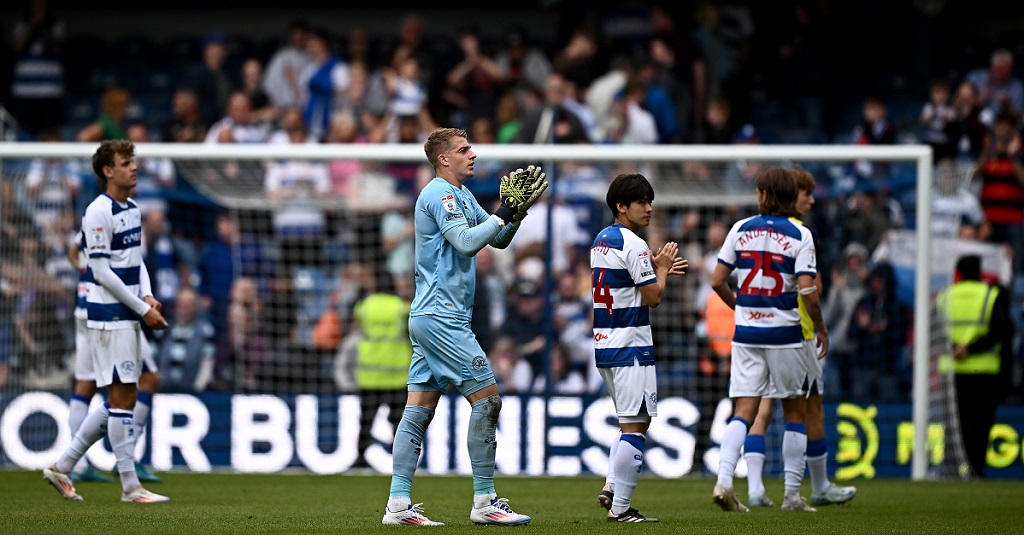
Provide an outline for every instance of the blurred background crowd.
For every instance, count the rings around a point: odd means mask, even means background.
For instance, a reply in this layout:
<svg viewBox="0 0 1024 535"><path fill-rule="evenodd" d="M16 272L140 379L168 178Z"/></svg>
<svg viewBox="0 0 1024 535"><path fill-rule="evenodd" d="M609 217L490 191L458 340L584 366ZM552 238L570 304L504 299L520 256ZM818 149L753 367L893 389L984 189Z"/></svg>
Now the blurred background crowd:
<svg viewBox="0 0 1024 535"><path fill-rule="evenodd" d="M386 2L335 25L266 3L207 2L218 16L203 17L190 1L154 3L194 19L196 32L167 35L124 23L116 33L82 26L73 5L33 0L0 22L6 33L0 60L0 120L4 142L129 140L166 143L419 144L438 125L465 128L472 144L931 144L936 170L933 236L1005 243L1017 274L1024 269L1024 160L1020 140L1024 95L1021 11L984 1L956 6L941 0L843 2L831 0L631 2L539 1L521 21L507 15L525 10L511 1L470 8L440 1L445 19L414 2ZM147 268L173 327L153 340L168 390L347 391L358 389L358 302L380 291L411 299L412 236L409 206L432 171L425 163L370 164L358 161L284 161L218 168L221 179L241 175L276 205L273 211L225 206L196 188L207 176L168 159L140 159L137 198L143 210ZM555 193L533 211L508 251L481 251L474 327L505 392L597 392L602 382L593 368L589 248L594 233L609 222L602 196L617 166L563 163L553 170ZM820 262L826 289L826 317L833 339L829 397L909 401L911 306L898 295L895 269L873 255L891 229L914 228L914 168L895 164L858 162L811 167L820 186L810 220L821 236ZM2 186L3 293L0 297L0 385L13 373L26 388L66 388L70 314L78 275L66 259L67 245L96 189L89 166L77 161L38 159L6 165ZM666 396L719 385L727 366L714 336L729 320L710 303L708 278L729 225L755 208L748 203L665 207L648 233L648 242L679 241L692 271L652 315ZM646 168L659 192L672 183L746 192L763 164L749 161L715 166L694 163ZM469 186L485 204L494 202L503 163L480 160ZM238 31L263 8L279 25L272 34ZM332 210L310 200L343 197L351 210ZM1017 320L1024 293L1019 275L1012 286Z"/></svg>

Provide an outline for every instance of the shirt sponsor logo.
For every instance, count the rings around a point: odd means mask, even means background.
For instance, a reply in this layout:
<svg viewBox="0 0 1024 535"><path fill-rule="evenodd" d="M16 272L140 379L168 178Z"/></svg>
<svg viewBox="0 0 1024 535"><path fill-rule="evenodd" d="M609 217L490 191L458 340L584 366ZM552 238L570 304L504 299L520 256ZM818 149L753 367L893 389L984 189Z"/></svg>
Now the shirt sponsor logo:
<svg viewBox="0 0 1024 535"><path fill-rule="evenodd" d="M754 311L748 313L747 321L757 321L765 319L770 319L775 317L774 313L766 313L758 311Z"/></svg>
<svg viewBox="0 0 1024 535"><path fill-rule="evenodd" d="M445 211L451 213L456 213L457 209L457 204L455 198L453 194L447 194L449 195L441 196L440 200Z"/></svg>
<svg viewBox="0 0 1024 535"><path fill-rule="evenodd" d="M595 333L594 335L594 339L595 343L603 341L608 339L609 338L607 334L601 333Z"/></svg>
<svg viewBox="0 0 1024 535"><path fill-rule="evenodd" d="M456 214L452 214L445 217L445 222L449 222L455 219L462 218L464 214L460 213L454 213Z"/></svg>
<svg viewBox="0 0 1024 535"><path fill-rule="evenodd" d="M643 271L645 272L641 272L640 276L643 277L648 277L654 275L654 271Z"/></svg>
<svg viewBox="0 0 1024 535"><path fill-rule="evenodd" d="M141 240L141 230L124 236L122 240L123 244L127 245L135 243L139 243Z"/></svg>

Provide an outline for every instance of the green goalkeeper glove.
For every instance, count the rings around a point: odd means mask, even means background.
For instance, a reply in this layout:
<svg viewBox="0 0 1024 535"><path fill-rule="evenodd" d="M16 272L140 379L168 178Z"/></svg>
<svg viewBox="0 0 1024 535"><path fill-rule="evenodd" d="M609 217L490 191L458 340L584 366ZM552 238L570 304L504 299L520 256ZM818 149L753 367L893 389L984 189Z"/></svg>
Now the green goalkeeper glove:
<svg viewBox="0 0 1024 535"><path fill-rule="evenodd" d="M549 184L546 180L546 174L542 172L540 166L529 166L525 172L530 176L530 182L529 195L523 201L519 203L517 212L513 218L517 221L521 221L526 215L528 210L540 197L547 188Z"/></svg>
<svg viewBox="0 0 1024 535"><path fill-rule="evenodd" d="M528 200L534 192L533 186L538 178L543 176L539 167L529 166L527 170L518 169L501 178L499 192L501 204L495 214L506 222L511 222L520 210L520 206Z"/></svg>

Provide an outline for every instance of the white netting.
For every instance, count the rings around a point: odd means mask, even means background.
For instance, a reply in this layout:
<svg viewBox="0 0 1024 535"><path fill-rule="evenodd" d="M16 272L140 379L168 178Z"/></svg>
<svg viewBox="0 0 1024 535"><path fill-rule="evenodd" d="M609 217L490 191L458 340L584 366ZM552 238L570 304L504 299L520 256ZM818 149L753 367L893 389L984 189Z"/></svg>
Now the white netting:
<svg viewBox="0 0 1024 535"><path fill-rule="evenodd" d="M172 319L195 308L212 329L213 353L188 354L186 341L164 354L165 390L301 393L354 391L354 306L373 289L387 288L403 296L412 264L411 207L415 193L432 175L418 146L203 146L142 145L138 150L140 173L139 205L146 211L148 260L157 293ZM621 172L642 171L654 184L656 217L645 236L654 249L668 240L678 241L692 268L684 281L674 281L664 302L652 312L662 396L684 396L701 408L697 454L714 448L712 418L727 385L723 363L710 342L717 328L705 315L715 248L733 222L757 209L751 181L763 165L799 165L813 172L819 186L817 203L808 221L820 234L819 260L828 296L852 300L854 295L828 289L869 273L851 264L851 242L863 245L865 266L890 229L931 225L930 210L919 211L918 174L930 171L929 153L919 147L620 147L478 146L477 175L467 183L486 208L493 208L499 175L527 162L544 164L554 188L546 206L537 206L508 251L486 250L478 259L478 291L474 327L491 360L504 393L600 393L601 382L592 365L588 252L594 234L612 220L603 198L610 178ZM28 389L66 390L70 382L70 325L74 272L60 255L85 206L97 193L86 163L69 172L82 183L77 197L52 206L61 225L40 225L38 203L25 195L33 159L56 157L54 170L91 155L94 146L50 144L25 146L3 158L4 235L0 246L3 262L7 376L4 393ZM910 393L915 378L937 377L926 367L914 369L915 356L932 357L940 352L931 344L913 349L905 343L912 330L927 334L916 338L939 342L928 314L917 325L905 318L902 341L878 381L865 385L862 339L848 336L851 309L838 306L826 321L843 340L827 363L827 400L865 404L915 401L915 417L952 425L941 408L951 398L932 381ZM915 247L902 247L908 270L896 273L898 298L910 311L931 300L914 296L918 247L931 245L911 232L902 237ZM212 374L197 382L198 364L189 359L213 359ZM932 277L930 294L942 287ZM26 250L44 251L38 261ZM37 346L24 336L26 324ZM926 466L916 463L915 478Z"/></svg>

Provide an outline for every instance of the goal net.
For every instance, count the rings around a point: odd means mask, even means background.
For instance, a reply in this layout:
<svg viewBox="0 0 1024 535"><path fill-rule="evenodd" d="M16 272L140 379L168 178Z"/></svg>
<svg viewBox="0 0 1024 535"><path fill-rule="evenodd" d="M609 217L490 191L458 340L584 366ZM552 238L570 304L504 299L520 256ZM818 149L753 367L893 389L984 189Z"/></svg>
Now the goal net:
<svg viewBox="0 0 1024 535"><path fill-rule="evenodd" d="M651 430L668 441L671 429L685 429L685 447L675 443L666 455L684 460L653 472L666 476L716 470L717 445L732 407L727 400L728 341L708 283L718 247L732 223L757 211L752 179L767 165L801 166L817 180L816 203L807 221L821 237L818 258L833 349L826 360L826 404L837 404L827 423L841 477L874 476L860 465L881 459L906 466L916 480L964 462L961 445L942 441L956 427L954 394L935 365L945 340L931 300L949 281L955 252L977 246L964 240L931 241L931 230L932 170L930 150L917 146L486 146L476 146L476 175L466 183L487 210L495 208L499 176L530 162L543 165L553 186L544 203L534 208L508 250L485 249L477 258L477 287L473 326L505 393L542 400L542 459L521 447L521 468L499 467L502 471L565 473L562 416L557 402L565 396L580 396L582 424L605 391L593 365L589 249L594 235L612 220L604 199L609 180L620 172L641 172L651 180L656 192L654 220L644 236L653 249L674 240L691 266L685 278L671 282L663 304L651 312L659 370L659 398L680 401L680 411ZM143 237L153 288L173 328L150 336L161 374L161 392L297 395L363 394L369 435L358 438L358 458L343 465L390 470L387 450L405 395L391 395L387 363L379 363L377 375L360 377L358 349L371 330L388 347L377 318L359 305L376 293L411 300L413 259L412 208L417 191L434 176L418 145L234 145L208 146L147 144L138 146L139 184L135 200L144 214ZM32 390L66 397L72 384L73 320L77 274L65 257L70 237L77 231L85 207L98 193L88 160L95 145L59 144L0 144L2 183L0 395L5 404ZM876 270L885 265L892 285L884 296L893 306L889 332L879 336L853 315ZM607 457L593 461L587 443L606 448L612 428L604 424L598 438L569 440L576 468L599 472ZM18 436L41 436L28 450L49 448L63 423L37 416L19 421ZM872 454L880 427L892 428L897 440L896 453ZM780 451L782 425L771 426L768 451ZM781 473L781 454L768 454L767 472ZM985 268L1002 269L1002 259L993 253ZM455 460L466 455L452 438ZM532 406L523 401L523 422ZM321 450L340 445L321 441Z"/></svg>

